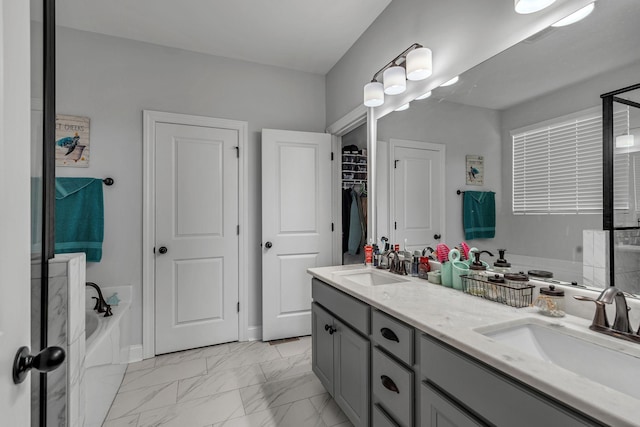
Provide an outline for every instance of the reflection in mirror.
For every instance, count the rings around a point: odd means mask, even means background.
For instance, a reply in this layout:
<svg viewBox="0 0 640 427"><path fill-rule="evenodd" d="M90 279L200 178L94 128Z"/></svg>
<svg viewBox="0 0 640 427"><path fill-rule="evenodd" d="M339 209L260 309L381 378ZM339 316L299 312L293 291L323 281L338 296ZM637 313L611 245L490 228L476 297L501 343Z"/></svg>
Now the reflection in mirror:
<svg viewBox="0 0 640 427"><path fill-rule="evenodd" d="M640 294L640 283L638 279L640 271L640 89L621 94L614 98L614 188L614 224L613 242L614 254L615 286L633 294ZM616 102L616 99L631 101L627 103Z"/></svg>
<svg viewBox="0 0 640 427"><path fill-rule="evenodd" d="M432 211L444 207L444 225L441 242L453 247L463 242L492 252L494 256L481 255L490 265L497 261L497 248L507 248L506 258L512 265L511 271L543 270L552 272L555 280L599 287L608 286L606 238L602 222L602 131L600 94L636 83L640 74L640 49L636 48L640 35L640 2L632 0L597 1L594 12L584 20L569 26L546 29L461 75L458 83L434 90L430 99L412 102L408 110L391 114L378 120L378 141L386 147L389 183L399 181L393 168L397 153L393 149L407 140L425 143L425 147L443 147L446 151L444 167L439 174L424 179L419 191L403 194L404 206L395 197L402 188L393 187L386 195L389 201L383 206L384 194L379 193L378 210L388 208L391 239L395 239L394 223L415 206ZM463 224L463 200L456 190L495 192L495 237L468 239ZM469 180L467 156L482 156L482 180ZM441 180L444 186L444 198L436 199L427 191L426 179ZM408 239L409 246L416 249L438 241ZM637 221L640 210L635 208L627 212L627 220ZM411 226L423 226L435 217L420 217ZM635 155L628 154L629 176L634 172ZM637 122L631 114L629 127L636 133ZM385 162L381 155L378 164Z"/></svg>

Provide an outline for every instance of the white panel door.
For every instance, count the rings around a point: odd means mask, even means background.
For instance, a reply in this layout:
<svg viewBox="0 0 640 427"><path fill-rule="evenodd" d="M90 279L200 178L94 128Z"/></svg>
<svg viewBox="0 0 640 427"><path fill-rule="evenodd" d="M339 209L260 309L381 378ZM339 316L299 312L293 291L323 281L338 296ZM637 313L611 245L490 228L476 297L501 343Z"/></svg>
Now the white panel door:
<svg viewBox="0 0 640 427"><path fill-rule="evenodd" d="M402 249L406 241L407 248L411 250L420 250L427 246L435 247L440 241L436 236L444 234L444 164L445 160L444 149L443 145L391 139L391 160L392 189L391 193L392 205L391 225L393 242L399 243Z"/></svg>
<svg viewBox="0 0 640 427"><path fill-rule="evenodd" d="M238 339L238 210L238 161L237 157L238 135L236 130L198 126L158 123L156 127L155 151L156 242L155 247L156 334L155 341L157 354L233 341Z"/></svg>
<svg viewBox="0 0 640 427"><path fill-rule="evenodd" d="M307 268L330 265L332 257L331 180L331 135L324 134L264 129L262 133L262 256L263 286L262 291L263 341L311 334L311 277L306 273Z"/></svg>
<svg viewBox="0 0 640 427"><path fill-rule="evenodd" d="M15 355L20 347L30 345L31 308L30 303L30 190L30 154L29 145L30 123L29 100L30 96L29 75L29 3L22 0L0 1L0 201L0 239L3 243L0 250L0 426L30 426L30 377L17 386L12 381L12 367ZM39 375L35 370L30 375ZM20 144L20 149L16 149L16 144Z"/></svg>

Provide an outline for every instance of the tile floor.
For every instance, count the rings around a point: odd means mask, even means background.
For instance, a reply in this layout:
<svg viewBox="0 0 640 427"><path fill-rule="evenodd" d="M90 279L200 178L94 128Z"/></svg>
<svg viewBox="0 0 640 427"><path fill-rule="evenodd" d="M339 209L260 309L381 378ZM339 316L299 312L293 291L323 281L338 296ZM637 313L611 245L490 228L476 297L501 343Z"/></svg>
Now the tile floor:
<svg viewBox="0 0 640 427"><path fill-rule="evenodd" d="M247 427L260 426L297 427L312 426L316 427L353 426L311 371L311 337L303 337L298 340L274 345L257 341L225 344L164 355L130 364L103 427L143 427L160 426L199 427Z"/></svg>

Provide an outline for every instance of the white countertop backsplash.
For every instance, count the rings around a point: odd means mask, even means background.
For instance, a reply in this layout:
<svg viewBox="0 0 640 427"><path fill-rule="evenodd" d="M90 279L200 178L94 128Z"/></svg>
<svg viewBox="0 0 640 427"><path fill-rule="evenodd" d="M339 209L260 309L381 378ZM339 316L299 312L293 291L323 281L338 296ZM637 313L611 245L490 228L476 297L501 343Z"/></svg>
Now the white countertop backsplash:
<svg viewBox="0 0 640 427"><path fill-rule="evenodd" d="M474 330L495 323L517 322L528 317L542 320L591 335L594 341L601 345L624 352L638 358L638 369L629 375L638 375L640 388L640 345L593 332L588 329L595 310L595 304L573 300L572 295L579 294L597 297L600 292L576 287L564 286L567 317L551 318L540 315L535 308L514 308L477 297L414 277L404 276L407 282L387 285L362 286L336 273L366 268L360 265L313 268L308 270L310 274L340 290L361 300L441 340L519 380L609 425L624 426L640 426L640 400L632 397L495 341ZM640 319L640 301L629 298L631 326L637 330ZM536 287L535 297L540 286L547 287L550 283L531 281ZM601 366L594 366L593 370L606 369L607 361L603 360ZM609 320L613 322L613 307L608 307ZM375 270L383 274L392 274L381 270Z"/></svg>

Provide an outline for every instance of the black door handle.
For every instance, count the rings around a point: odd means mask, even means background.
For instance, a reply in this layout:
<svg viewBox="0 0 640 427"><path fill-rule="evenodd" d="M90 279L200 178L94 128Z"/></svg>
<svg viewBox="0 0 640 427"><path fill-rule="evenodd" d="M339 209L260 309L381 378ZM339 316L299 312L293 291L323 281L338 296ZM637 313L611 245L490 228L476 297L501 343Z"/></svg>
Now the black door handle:
<svg viewBox="0 0 640 427"><path fill-rule="evenodd" d="M325 324L325 331L328 331L330 335L331 335L338 330L336 329L331 326L327 324Z"/></svg>
<svg viewBox="0 0 640 427"><path fill-rule="evenodd" d="M159 253L162 254L166 254L168 251L167 247L163 246L159 248Z"/></svg>
<svg viewBox="0 0 640 427"><path fill-rule="evenodd" d="M433 236L435 240L440 240L441 238L441 234L435 233L437 234L433 234L435 235Z"/></svg>
<svg viewBox="0 0 640 427"><path fill-rule="evenodd" d="M391 391L393 391L399 394L399 390L394 381L389 377L385 375L382 375L381 378L382 383L384 387Z"/></svg>
<svg viewBox="0 0 640 427"><path fill-rule="evenodd" d="M272 243L273 242L268 241L265 243L265 247L268 249L269 249L273 246Z"/></svg>
<svg viewBox="0 0 640 427"><path fill-rule="evenodd" d="M385 327L384 327L380 330L383 337L388 340L398 342L399 344L399 339L395 333L390 329Z"/></svg>
<svg viewBox="0 0 640 427"><path fill-rule="evenodd" d="M14 359L13 372L13 378L14 384L19 384L23 382L31 368L41 372L49 372L59 367L65 361L65 351L60 347L53 346L45 348L35 356L31 356L29 347L23 346L18 351Z"/></svg>

